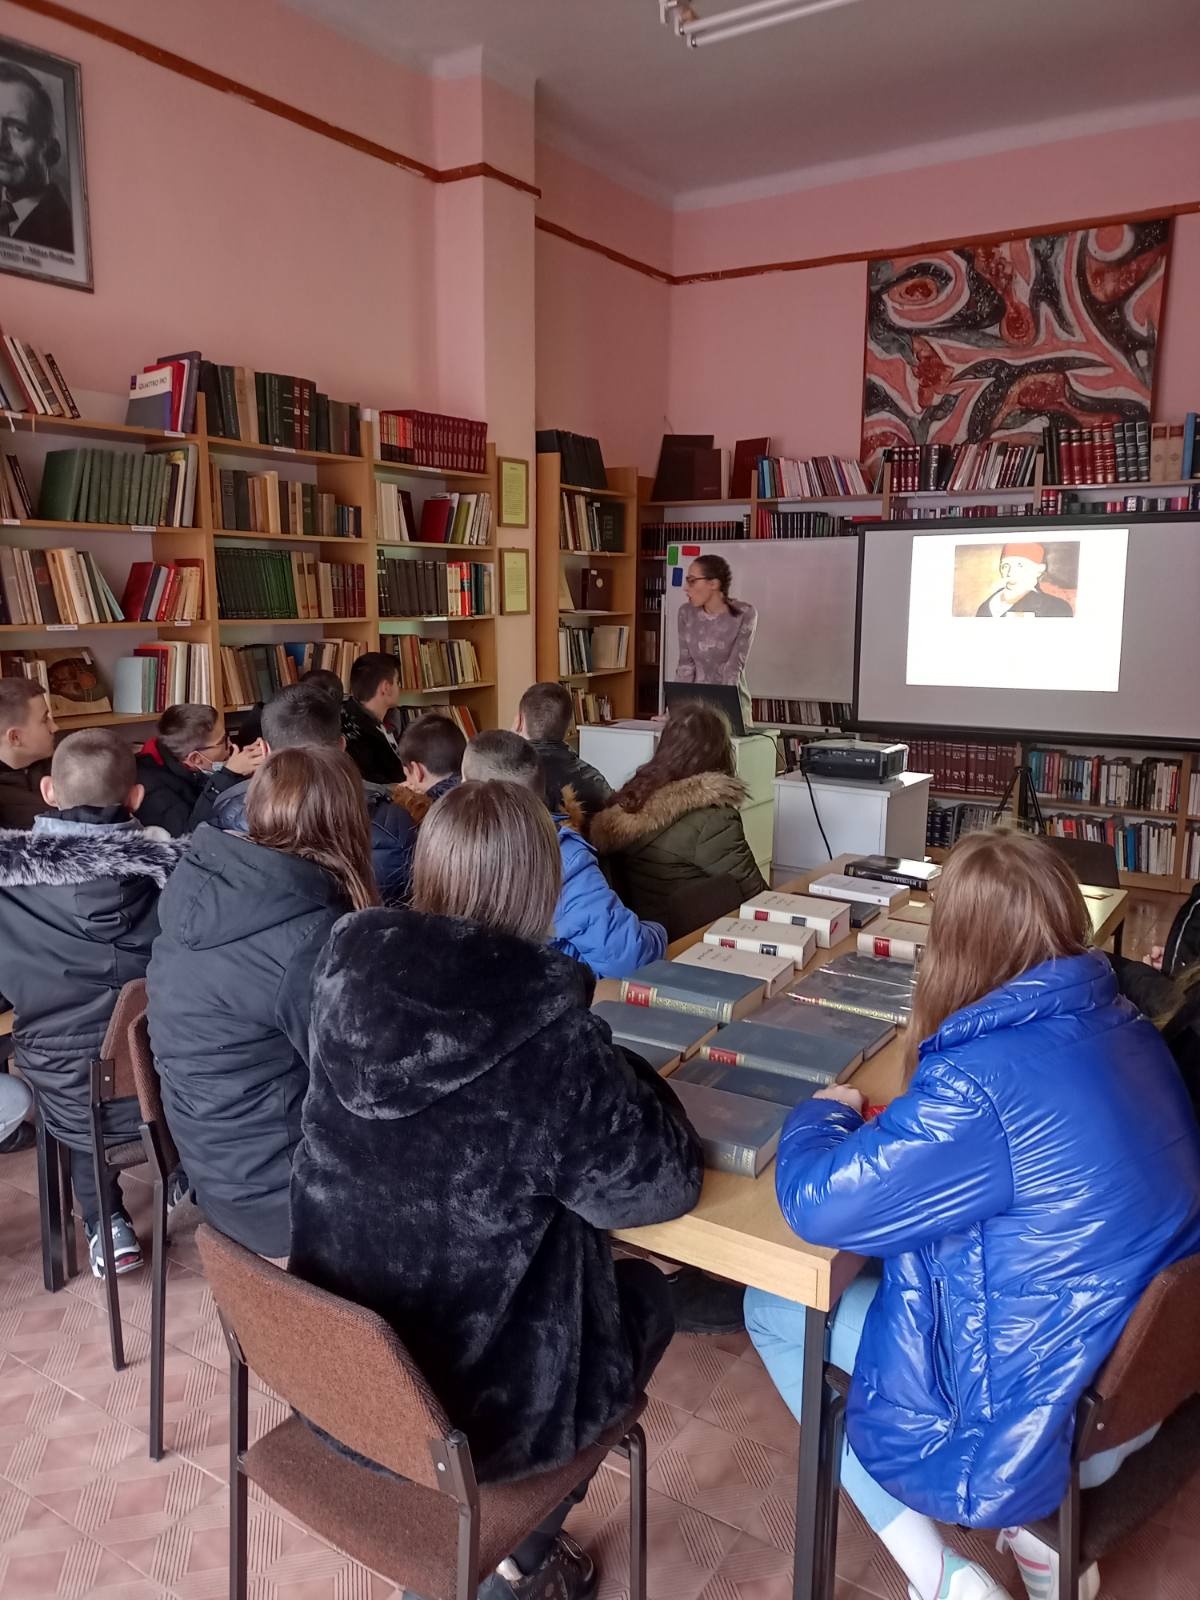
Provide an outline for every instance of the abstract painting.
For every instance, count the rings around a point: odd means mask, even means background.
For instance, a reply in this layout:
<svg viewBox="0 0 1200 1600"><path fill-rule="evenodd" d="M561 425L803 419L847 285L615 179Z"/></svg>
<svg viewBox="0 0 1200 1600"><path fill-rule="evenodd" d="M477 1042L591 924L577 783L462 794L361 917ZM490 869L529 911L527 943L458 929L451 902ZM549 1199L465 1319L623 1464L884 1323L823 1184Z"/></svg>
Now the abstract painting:
<svg viewBox="0 0 1200 1600"><path fill-rule="evenodd" d="M873 472L888 446L1035 439L1047 423L1068 427L1095 427L1122 421L1149 421L1170 234L1168 218L973 244L900 258L876 259L870 265L864 389L863 460Z"/></svg>

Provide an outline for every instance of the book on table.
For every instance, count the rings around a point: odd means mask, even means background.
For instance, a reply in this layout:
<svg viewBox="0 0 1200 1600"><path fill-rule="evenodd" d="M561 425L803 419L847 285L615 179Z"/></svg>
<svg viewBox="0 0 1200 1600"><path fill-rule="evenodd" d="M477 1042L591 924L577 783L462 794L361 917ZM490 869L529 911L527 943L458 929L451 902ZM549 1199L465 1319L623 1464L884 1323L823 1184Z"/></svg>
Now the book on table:
<svg viewBox="0 0 1200 1600"><path fill-rule="evenodd" d="M737 974L660 960L643 967L621 982L621 1000L632 1006L664 1008L710 1019L719 1024L731 1023L755 1008L764 999L765 985L762 981Z"/></svg>
<svg viewBox="0 0 1200 1600"><path fill-rule="evenodd" d="M924 951L928 936L928 929L919 924L888 919L869 931L859 932L857 944L859 953L911 964L915 964Z"/></svg>
<svg viewBox="0 0 1200 1600"><path fill-rule="evenodd" d="M918 902L910 900L907 904L891 909L888 914L888 920L922 926L926 928L930 927L933 908L931 901Z"/></svg>
<svg viewBox="0 0 1200 1600"><path fill-rule="evenodd" d="M671 1072L680 1065L682 1059L679 1050L642 1041L635 1042L625 1039L617 1039L614 1034L614 1042L624 1049L638 1056L660 1075Z"/></svg>
<svg viewBox="0 0 1200 1600"><path fill-rule="evenodd" d="M930 887L941 875L942 867L935 863L885 855L872 855L849 862L844 870L846 876L867 878L880 882L897 884L919 892L928 892Z"/></svg>
<svg viewBox="0 0 1200 1600"><path fill-rule="evenodd" d="M809 890L811 895L843 902L852 899L863 902L893 907L908 900L909 892L905 886L862 877L850 877L840 874L827 874L810 881Z"/></svg>
<svg viewBox="0 0 1200 1600"><path fill-rule="evenodd" d="M762 981L765 985L765 994L769 999L794 978L797 964L790 949L775 955L744 951L728 946L701 941L674 958L675 963L729 972Z"/></svg>
<svg viewBox="0 0 1200 1600"><path fill-rule="evenodd" d="M818 1038L838 1041L845 1049L861 1052L863 1060L868 1060L895 1037L896 1025L888 1021L812 1005L798 1004L792 990L787 990L779 999L771 1001L756 1013L754 1020L762 1025L797 1031Z"/></svg>
<svg viewBox="0 0 1200 1600"><path fill-rule="evenodd" d="M678 1073L669 1081L702 1144L706 1166L713 1170L755 1178L775 1155L788 1107L737 1093L685 1081L677 1081Z"/></svg>
<svg viewBox="0 0 1200 1600"><path fill-rule="evenodd" d="M716 1023L707 1019L663 1008L628 1005L618 1000L599 1000L592 1005L592 1012L609 1025L615 1043L629 1045L637 1051L643 1045L671 1050L684 1060L694 1054L716 1032Z"/></svg>
<svg viewBox="0 0 1200 1600"><path fill-rule="evenodd" d="M822 1085L818 1081L746 1065L730 1065L718 1059L698 1056L679 1067L670 1077L673 1087L686 1083L712 1088L771 1103L789 1110L811 1098Z"/></svg>
<svg viewBox="0 0 1200 1600"><path fill-rule="evenodd" d="M902 975L914 971L900 963L862 955L845 955L837 958L785 992L791 999L815 1006L829 1007L906 1026L911 1016L912 998L912 980Z"/></svg>
<svg viewBox="0 0 1200 1600"><path fill-rule="evenodd" d="M849 906L849 923L851 931L857 931L864 928L885 915L891 909L877 905L859 901L850 901Z"/></svg>
<svg viewBox="0 0 1200 1600"><path fill-rule="evenodd" d="M849 904L830 903L829 899L771 891L766 891L743 903L739 910L739 918L754 921L764 921L813 929L818 944L824 948L833 947L849 934Z"/></svg>
<svg viewBox="0 0 1200 1600"><path fill-rule="evenodd" d="M818 942L816 930L788 924L758 922L742 918L727 917L718 919L705 931L704 944L768 956L789 955L797 970L801 970L815 950Z"/></svg>
<svg viewBox="0 0 1200 1600"><path fill-rule="evenodd" d="M736 1022L721 1030L700 1049L704 1058L735 1066L750 1066L812 1081L819 1086L846 1079L862 1062L862 1051L844 1040L816 1035L798 1029L765 1024L752 1018Z"/></svg>

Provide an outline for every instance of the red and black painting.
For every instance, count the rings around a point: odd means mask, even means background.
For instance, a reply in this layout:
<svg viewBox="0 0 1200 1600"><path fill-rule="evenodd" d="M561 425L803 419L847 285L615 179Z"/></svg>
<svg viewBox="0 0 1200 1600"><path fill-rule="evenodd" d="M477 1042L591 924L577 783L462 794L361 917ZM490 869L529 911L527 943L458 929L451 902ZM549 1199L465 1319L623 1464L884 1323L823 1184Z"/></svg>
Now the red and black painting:
<svg viewBox="0 0 1200 1600"><path fill-rule="evenodd" d="M1161 219L981 244L870 263L862 457L873 472L887 446L1034 439L1047 423L1061 427L1090 427L1149 419L1171 223Z"/></svg>

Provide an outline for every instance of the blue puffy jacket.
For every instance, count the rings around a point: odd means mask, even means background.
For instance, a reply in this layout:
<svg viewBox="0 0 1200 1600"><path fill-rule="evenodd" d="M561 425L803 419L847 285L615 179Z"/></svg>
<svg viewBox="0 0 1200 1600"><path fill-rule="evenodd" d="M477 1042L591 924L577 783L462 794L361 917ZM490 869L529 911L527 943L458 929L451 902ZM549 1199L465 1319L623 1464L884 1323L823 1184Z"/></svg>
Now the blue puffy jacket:
<svg viewBox="0 0 1200 1600"><path fill-rule="evenodd" d="M555 913L553 946L589 966L598 978L624 978L645 964L659 959L666 949L666 930L658 923L641 921L613 892L599 866L596 851L575 829L558 819L563 882Z"/></svg>
<svg viewBox="0 0 1200 1600"><path fill-rule="evenodd" d="M1090 953L1042 965L948 1018L934 1037L923 1042L911 1087L870 1124L836 1102L808 1102L789 1117L777 1157L777 1193L788 1224L807 1241L884 1258L883 1281L866 1321L847 1412L848 1437L867 1472L906 1504L943 1521L975 1526L1023 1524L1052 1512L1066 1489L1075 1404L1113 1347L1146 1284L1166 1265L1200 1250L1200 1134L1176 1066L1153 1027L1120 997L1107 959Z"/></svg>

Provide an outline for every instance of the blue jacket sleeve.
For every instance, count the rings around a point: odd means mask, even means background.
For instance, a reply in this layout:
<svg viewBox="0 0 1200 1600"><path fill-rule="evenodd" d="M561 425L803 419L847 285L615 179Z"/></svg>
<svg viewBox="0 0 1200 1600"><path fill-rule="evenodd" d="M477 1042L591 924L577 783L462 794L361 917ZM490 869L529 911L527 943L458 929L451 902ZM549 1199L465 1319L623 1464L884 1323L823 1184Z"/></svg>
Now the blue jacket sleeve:
<svg viewBox="0 0 1200 1600"><path fill-rule="evenodd" d="M870 1123L837 1102L812 1100L793 1111L782 1134L776 1169L777 1198L788 1225L808 1242L883 1257L904 1253L1008 1209L1012 1200L1012 1175L1007 1140L992 1104L978 1089L952 1077L925 1077Z"/></svg>
<svg viewBox="0 0 1200 1600"><path fill-rule="evenodd" d="M667 943L665 929L657 923L641 921L611 889L590 846L572 831L564 830L560 835L563 869L563 885L555 911L554 942L557 947L588 965L599 978L623 978L663 955Z"/></svg>

